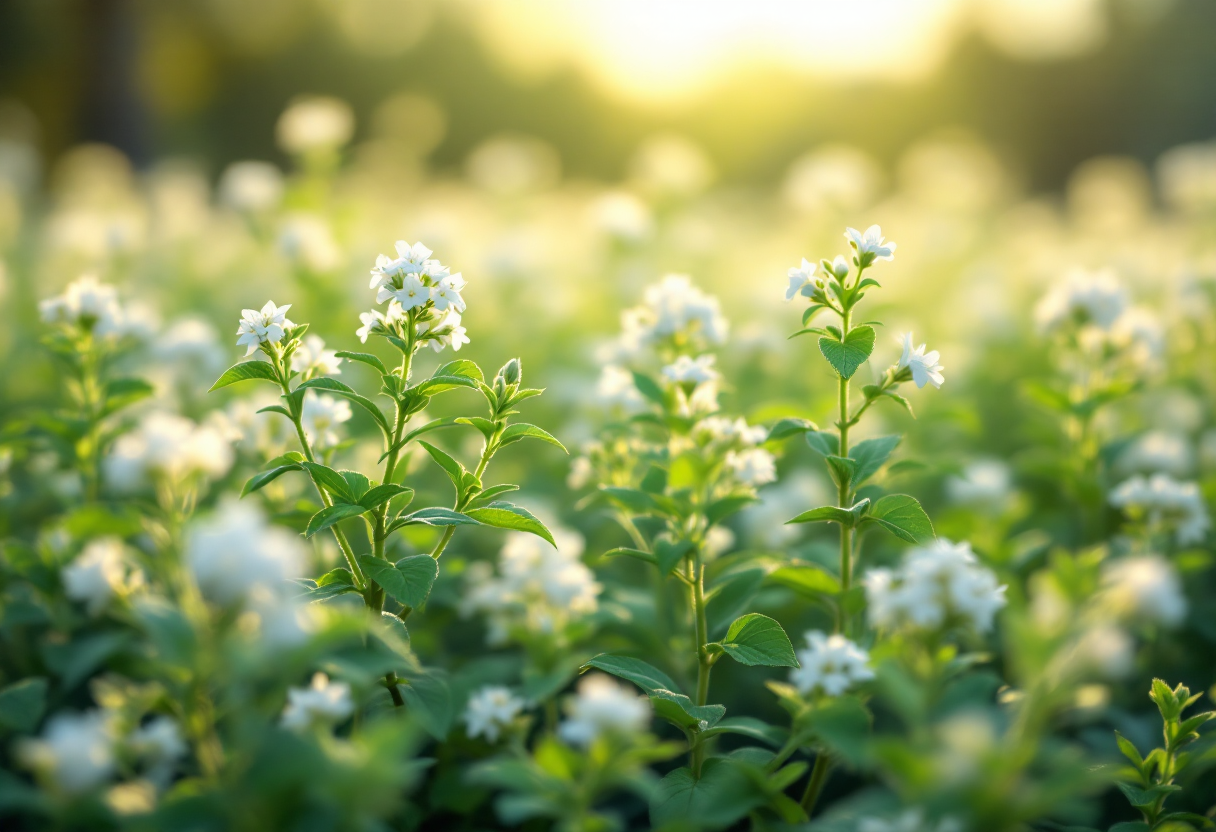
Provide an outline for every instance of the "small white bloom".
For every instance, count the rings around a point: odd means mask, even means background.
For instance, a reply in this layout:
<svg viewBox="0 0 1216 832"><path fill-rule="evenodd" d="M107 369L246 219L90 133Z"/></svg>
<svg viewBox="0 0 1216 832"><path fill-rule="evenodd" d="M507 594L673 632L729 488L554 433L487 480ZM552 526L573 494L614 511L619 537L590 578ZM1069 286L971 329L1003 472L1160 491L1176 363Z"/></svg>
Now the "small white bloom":
<svg viewBox="0 0 1216 832"><path fill-rule="evenodd" d="M316 725L333 725L341 722L353 714L354 708L349 684L342 682L331 682L325 673L317 672L313 677L308 688L289 688L288 693L288 702L283 712L281 721L284 728L301 729Z"/></svg>
<svg viewBox="0 0 1216 832"><path fill-rule="evenodd" d="M135 429L119 437L110 454L103 462L103 470L107 482L120 491L135 491L147 484L150 478L162 478L176 484L198 475L211 479L222 477L232 466L234 455L230 443L216 426L198 425L176 414L151 411Z"/></svg>
<svg viewBox="0 0 1216 832"><path fill-rule="evenodd" d="M1161 624L1167 627L1176 627L1185 620L1188 606L1179 577L1170 563L1159 555L1121 558L1106 565L1103 571L1103 583L1106 600L1115 612L1142 620Z"/></svg>
<svg viewBox="0 0 1216 832"><path fill-rule="evenodd" d="M309 379L319 376L326 376L337 375L341 373L341 359L336 355L336 351L325 349L325 342L318 335L307 335L292 354L291 369Z"/></svg>
<svg viewBox="0 0 1216 832"><path fill-rule="evenodd" d="M239 211L250 213L261 213L276 208L282 198L284 187L282 174L274 164L261 161L240 161L228 166L221 177L218 189L222 202Z"/></svg>
<svg viewBox="0 0 1216 832"><path fill-rule="evenodd" d="M503 730L508 727L523 709L525 703L511 693L510 689L500 686L485 686L469 698L464 717L467 727L467 734L471 739L482 735L490 743L497 742Z"/></svg>
<svg viewBox="0 0 1216 832"><path fill-rule="evenodd" d="M259 585L278 592L289 580L303 575L306 554L300 536L280 526L270 526L254 504L227 497L212 515L193 523L186 535L185 556L187 565L205 597L221 603L230 603L243 598Z"/></svg>
<svg viewBox="0 0 1216 832"><path fill-rule="evenodd" d="M596 387L596 396L598 400L607 405L619 405L626 408L636 407L642 403L642 396L637 390L633 375L629 370L621 366L609 364L603 367Z"/></svg>
<svg viewBox="0 0 1216 832"><path fill-rule="evenodd" d="M800 267L793 267L788 270L788 287L785 294L785 301L789 301L802 292L803 288L813 282L816 266L803 258Z"/></svg>
<svg viewBox="0 0 1216 832"><path fill-rule="evenodd" d="M1191 472L1194 454L1190 443L1184 435L1159 431L1152 431L1141 436L1118 457L1118 468L1129 473L1164 473L1174 477L1182 477Z"/></svg>
<svg viewBox="0 0 1216 832"><path fill-rule="evenodd" d="M349 105L340 99L330 97L314 96L297 99L281 115L276 126L276 136L280 147L290 154L304 154L336 150L344 145L351 139L354 129L354 115Z"/></svg>
<svg viewBox="0 0 1216 832"><path fill-rule="evenodd" d="M892 818L864 817L858 821L857 832L963 832L963 827L957 820L948 817L934 823L925 819L923 811L918 808L911 808Z"/></svg>
<svg viewBox="0 0 1216 832"><path fill-rule="evenodd" d="M157 716L133 732L128 739L128 744L137 755L146 760L155 763L171 763L183 757L188 752L188 747L183 739L177 721L167 716Z"/></svg>
<svg viewBox="0 0 1216 832"><path fill-rule="evenodd" d="M325 394L316 393L305 398L301 414L301 423L310 442L315 450L322 451L340 444L341 438L336 429L338 425L348 421L352 415L351 406L346 399Z"/></svg>
<svg viewBox="0 0 1216 832"><path fill-rule="evenodd" d="M50 780L56 788L70 794L86 792L101 785L111 778L116 768L114 749L115 741L114 715L110 711L92 710L82 714L61 713L51 717L39 738L24 741L18 745L18 756L26 766L37 771Z"/></svg>
<svg viewBox="0 0 1216 832"><path fill-rule="evenodd" d="M893 260L893 255L896 249L896 243L884 241L879 225L872 225L862 233L853 228L847 228L844 236L861 259L869 255L870 259Z"/></svg>
<svg viewBox="0 0 1216 832"><path fill-rule="evenodd" d="M90 542L76 559L61 570L61 578L67 598L84 603L90 615L96 615L102 611L111 598L124 587L127 571L121 539L113 538L103 538Z"/></svg>
<svg viewBox="0 0 1216 832"><path fill-rule="evenodd" d="M57 323L80 327L100 335L122 335L125 327L126 316L118 301L117 291L111 286L101 283L95 274L85 274L67 287L61 295L41 301L39 307L41 318L45 323Z"/></svg>
<svg viewBox="0 0 1216 832"><path fill-rule="evenodd" d="M268 301L261 310L244 309L238 328L238 345L247 347L246 356L251 355L263 344L281 342L287 329L295 325L285 317L292 304L277 307L272 301Z"/></svg>
<svg viewBox="0 0 1216 832"><path fill-rule="evenodd" d="M466 312L466 304L460 293L464 288L466 283L460 273L446 275L431 289L431 299L436 309L446 310L450 307L461 313Z"/></svg>
<svg viewBox="0 0 1216 832"><path fill-rule="evenodd" d="M1066 654L1068 667L1080 670L1094 672L1108 679L1120 679L1126 677L1135 669L1135 645L1132 639L1124 630L1109 624L1099 624L1084 631Z"/></svg>
<svg viewBox="0 0 1216 832"><path fill-rule="evenodd" d="M867 652L841 634L828 636L820 631L810 631L806 633L807 647L796 654L800 665L790 672L790 681L803 695L821 692L829 696L839 696L857 684L874 678L874 673L869 667L869 656Z"/></svg>
<svg viewBox="0 0 1216 832"><path fill-rule="evenodd" d="M692 383L696 384L715 381L721 376L714 368L716 357L711 354L704 354L694 359L687 355L679 355L675 362L662 368L662 374L671 381L678 383Z"/></svg>
<svg viewBox="0 0 1216 832"><path fill-rule="evenodd" d="M909 549L899 570L877 569L869 571L864 578L871 624L878 629L909 628L931 630L954 623L983 632L991 629L995 613L1006 604L1005 586L997 584L996 576L978 563L968 543L953 543L940 537L930 545Z"/></svg>
<svg viewBox="0 0 1216 832"><path fill-rule="evenodd" d="M394 298L404 311L423 306L431 299L431 289L424 284L418 274L411 273L402 276L400 288L381 287L377 295L377 302L382 302Z"/></svg>
<svg viewBox="0 0 1216 832"><path fill-rule="evenodd" d="M1070 272L1036 306L1034 316L1041 331L1050 332L1068 324L1092 325L1104 330L1109 330L1127 307L1128 300L1126 291L1111 269L1091 272L1078 269Z"/></svg>
<svg viewBox="0 0 1216 832"><path fill-rule="evenodd" d="M767 451L757 448L753 448L741 451L729 451L725 458L725 464L739 482L745 485L756 487L777 480L775 458Z"/></svg>
<svg viewBox="0 0 1216 832"><path fill-rule="evenodd" d="M1011 497L1011 475L1008 465L999 460L978 460L967 465L961 476L952 476L946 482L947 494L952 502L962 505L999 508Z"/></svg>
<svg viewBox="0 0 1216 832"><path fill-rule="evenodd" d="M316 274L332 272L342 265L343 251L328 220L324 217L313 213L295 212L284 217L280 225L277 242L281 252L294 264Z"/></svg>
<svg viewBox="0 0 1216 832"><path fill-rule="evenodd" d="M666 339L677 339L705 345L721 344L726 340L729 324L721 314L719 301L694 286L687 275L671 274L644 290L643 305L623 311L621 317L622 331L618 345L621 352L629 356L644 348Z"/></svg>
<svg viewBox="0 0 1216 832"><path fill-rule="evenodd" d="M1179 482L1163 472L1148 478L1138 475L1130 478L1117 487L1109 496L1110 503L1132 515L1143 515L1148 524L1174 527L1177 542L1183 545L1197 544L1203 541L1211 524L1206 504L1197 484L1193 482Z"/></svg>
<svg viewBox="0 0 1216 832"><path fill-rule="evenodd" d="M410 244L402 240L395 243L395 249L402 265L402 270L407 273L420 273L433 252L421 242Z"/></svg>
<svg viewBox="0 0 1216 832"><path fill-rule="evenodd" d="M589 484L594 474L594 468L590 459L584 455L572 460L566 480L567 487L573 490L580 490Z"/></svg>
<svg viewBox="0 0 1216 832"><path fill-rule="evenodd" d="M651 713L648 699L633 692L604 674L594 673L583 678L579 683L577 696L566 701L567 719L559 724L558 736L572 745L587 747L600 736L607 733L630 734L644 731L649 722Z"/></svg>
<svg viewBox="0 0 1216 832"><path fill-rule="evenodd" d="M901 337L903 351L897 366L899 370L910 369L914 383L921 389L927 384L931 384L936 388L940 388L945 379L941 373L944 367L938 363L940 356L938 351L925 352L926 345L922 344L918 347L913 348L913 335L910 331Z"/></svg>
<svg viewBox="0 0 1216 832"><path fill-rule="evenodd" d="M418 324L417 329L418 336L429 335L426 339L435 352L440 352L449 345L455 351L459 351L462 345L470 343L466 329L461 323L461 315L454 309L448 309L444 314Z"/></svg>

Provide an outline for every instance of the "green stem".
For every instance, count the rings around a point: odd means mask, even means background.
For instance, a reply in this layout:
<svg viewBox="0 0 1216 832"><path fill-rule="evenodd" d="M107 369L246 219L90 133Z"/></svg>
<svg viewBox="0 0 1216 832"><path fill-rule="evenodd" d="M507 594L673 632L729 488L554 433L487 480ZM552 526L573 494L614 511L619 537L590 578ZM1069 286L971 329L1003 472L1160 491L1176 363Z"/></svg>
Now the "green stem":
<svg viewBox="0 0 1216 832"><path fill-rule="evenodd" d="M814 809L830 771L831 763L827 755L821 752L817 756L805 791L799 803L809 818Z"/></svg>
<svg viewBox="0 0 1216 832"><path fill-rule="evenodd" d="M850 425L849 410L849 379L840 376L838 393L839 407L839 435L840 441L839 456L848 458ZM842 593L850 591L852 582L852 559L851 555L853 530L841 524L840 537L840 576ZM838 488L838 507L847 510L851 507L851 484L843 481ZM837 631L847 634L849 629L847 616L842 607L838 608ZM847 336L850 326L850 314L847 310L842 316L842 333Z"/></svg>
<svg viewBox="0 0 1216 832"><path fill-rule="evenodd" d="M712 658L707 650L708 636L706 606L704 588L704 566L697 551L695 562L691 563L691 590L694 618L696 651L698 666L696 692L696 705L701 706L707 705L712 662ZM708 745L698 736L690 751L690 761L692 770L695 776L700 776Z"/></svg>

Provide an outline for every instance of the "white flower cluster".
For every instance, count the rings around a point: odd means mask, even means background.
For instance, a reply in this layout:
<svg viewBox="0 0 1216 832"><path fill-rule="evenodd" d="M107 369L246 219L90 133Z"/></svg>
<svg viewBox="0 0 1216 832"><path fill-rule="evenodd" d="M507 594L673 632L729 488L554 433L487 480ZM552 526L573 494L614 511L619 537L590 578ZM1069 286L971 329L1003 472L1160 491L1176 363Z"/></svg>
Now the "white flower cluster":
<svg viewBox="0 0 1216 832"><path fill-rule="evenodd" d="M95 709L82 713L59 713L49 719L40 737L23 741L17 747L17 756L23 764L36 772L58 791L73 795L87 792L108 782L118 771L120 759L135 759L146 767L145 776L164 785L172 777L173 764L189 751L176 721L166 716L158 716L123 737L118 713L109 709Z"/></svg>
<svg viewBox="0 0 1216 832"><path fill-rule="evenodd" d="M880 629L908 628L926 630L934 630L953 625L971 628L981 632L991 629L995 613L1006 605L1005 586L998 584L994 573L979 564L968 542L955 543L939 538L928 546L916 547L907 552L898 570L878 569L869 571L865 577L869 616L873 626Z"/></svg>
<svg viewBox="0 0 1216 832"><path fill-rule="evenodd" d="M1161 431L1152 431L1142 435L1129 447L1119 455L1117 466L1120 470L1130 473L1164 473L1174 477L1184 476L1192 470L1194 453L1189 441L1182 435Z"/></svg>
<svg viewBox="0 0 1216 832"><path fill-rule="evenodd" d="M967 465L959 476L952 476L946 480L946 492L951 502L972 507L1000 508L1007 502L1012 493L1012 476L1008 465L1002 461L994 459L975 460Z"/></svg>
<svg viewBox="0 0 1216 832"><path fill-rule="evenodd" d="M489 624L488 643L496 645L507 642L513 631L519 628L535 634L560 634L573 621L596 611L602 586L594 580L594 573L579 560L585 544L581 536L569 530L554 527L553 535L558 544L556 549L541 539L523 532L510 532L500 555L499 575L495 576L492 565L485 562L473 563L466 572L466 594L461 606L463 614L485 613Z"/></svg>
<svg viewBox="0 0 1216 832"><path fill-rule="evenodd" d="M874 678L874 672L870 669L868 653L843 635L835 634L829 636L820 631L810 631L805 634L807 647L797 652L799 666L790 672L790 682L804 695L822 693L828 696L839 696L857 684Z"/></svg>
<svg viewBox="0 0 1216 832"><path fill-rule="evenodd" d="M719 301L696 287L687 275L669 274L645 290L642 305L624 311L621 316L622 333L619 344L622 353L628 356L635 355L644 349L666 342L678 345L705 346L725 343L730 325L721 312Z"/></svg>
<svg viewBox="0 0 1216 832"><path fill-rule="evenodd" d="M931 384L935 388L939 389L945 380L941 371L945 368L938 363L940 356L937 350L926 353L926 345L922 344L917 347L913 347L913 336L911 331L903 334L901 339L903 350L897 365L897 371L906 370L910 372L912 379L918 388L923 388L927 384Z"/></svg>
<svg viewBox="0 0 1216 832"><path fill-rule="evenodd" d="M1158 359L1164 349L1165 334L1159 318L1146 308L1129 306L1128 291L1110 269L1091 272L1073 269L1035 307L1034 318L1041 332L1050 333L1078 326L1083 347L1094 351L1114 347L1136 364L1143 365Z"/></svg>
<svg viewBox="0 0 1216 832"><path fill-rule="evenodd" d="M351 407L347 399L325 394L315 393L304 400L301 413L301 424L310 443L315 450L324 451L332 448L340 443L341 438L336 430L336 426L350 420L352 413Z"/></svg>
<svg viewBox="0 0 1216 832"><path fill-rule="evenodd" d="M154 411L147 414L135 429L119 437L103 465L106 480L119 491L136 491L155 479L178 485L196 475L215 480L227 473L233 462L233 451L222 431L211 425L198 425L186 418L172 413Z"/></svg>
<svg viewBox="0 0 1216 832"><path fill-rule="evenodd" d="M775 457L765 449L752 448L740 451L730 450L724 459L726 467L738 482L746 486L757 487L777 480Z"/></svg>
<svg viewBox="0 0 1216 832"><path fill-rule="evenodd" d="M362 343L372 334L390 334L407 319L407 313L413 313L417 336L438 352L450 345L455 352L469 342L466 329L461 325L461 315L466 311L466 303L461 293L467 284L460 273L451 273L447 266L430 258L432 251L419 242L413 245L398 240L395 259L380 254L371 273L370 288L377 290L376 303L390 303L385 313L375 310L359 315L363 326L356 331Z"/></svg>
<svg viewBox="0 0 1216 832"><path fill-rule="evenodd" d="M291 370L300 374L303 381L320 376L341 375L341 359L337 356L336 351L326 349L324 340L316 335L308 335L302 339L292 355Z"/></svg>
<svg viewBox="0 0 1216 832"><path fill-rule="evenodd" d="M843 234L860 259L865 263L881 260L891 261L897 246L894 242L890 242L884 239L879 225L871 225L864 233L850 227Z"/></svg>
<svg viewBox="0 0 1216 832"><path fill-rule="evenodd" d="M294 101L280 116L276 126L276 136L279 146L288 153L305 154L334 151L349 142L354 133L354 115L349 105L340 99L324 96L307 96Z"/></svg>
<svg viewBox="0 0 1216 832"><path fill-rule="evenodd" d="M295 325L285 317L292 304L277 307L272 300L268 300L261 310L243 309L237 332L238 336L237 345L246 347L246 356L251 355L264 345L280 343L284 339L285 331Z"/></svg>
<svg viewBox="0 0 1216 832"><path fill-rule="evenodd" d="M719 408L717 397L719 392L721 376L715 368L716 358L713 354L704 354L696 358L685 355L678 356L674 362L662 368L661 373L662 377L673 384L676 398L675 411L681 416L692 417L716 412Z"/></svg>
<svg viewBox="0 0 1216 832"><path fill-rule="evenodd" d="M65 593L71 600L83 603L90 615L98 615L114 596L126 594L142 584L143 573L133 569L125 556L122 541L117 538L107 537L91 541L71 563L61 569L60 574Z"/></svg>
<svg viewBox="0 0 1216 832"><path fill-rule="evenodd" d="M1179 577L1170 563L1160 556L1149 555L1122 558L1107 564L1103 571L1103 596L1107 606L1116 614L1169 627L1176 627L1185 620L1188 606Z"/></svg>
<svg viewBox="0 0 1216 832"><path fill-rule="evenodd" d="M586 747L605 734L629 735L644 731L650 721L651 711L649 700L603 674L595 673L583 678L579 683L577 695L566 701L567 718L558 727L558 736L571 745Z"/></svg>
<svg viewBox="0 0 1216 832"><path fill-rule="evenodd" d="M63 294L40 301L39 310L42 321L49 324L59 324L81 329L99 336L118 336L143 333L156 327L155 315L145 310L134 308L125 310L119 302L117 292L114 287L100 282L94 274L86 274L66 287Z"/></svg>
<svg viewBox="0 0 1216 832"><path fill-rule="evenodd" d="M281 723L284 727L295 730L305 729L314 726L331 726L342 722L355 711L349 683L331 681L326 674L317 671L312 678L310 685L305 688L289 688L288 701L282 714Z"/></svg>
<svg viewBox="0 0 1216 832"><path fill-rule="evenodd" d="M524 708L525 702L512 694L509 688L490 684L480 689L469 698L464 717L467 728L467 733L470 738L484 737L490 743L497 742L503 731L508 728Z"/></svg>
<svg viewBox="0 0 1216 832"><path fill-rule="evenodd" d="M1197 484L1193 482L1179 482L1163 472L1147 478L1139 475L1129 478L1112 491L1109 497L1110 503L1133 516L1143 517L1150 525L1173 527L1177 543L1184 545L1195 544L1203 541L1211 525L1207 508Z"/></svg>
<svg viewBox="0 0 1216 832"><path fill-rule="evenodd" d="M863 817L858 821L857 832L963 832L964 826L954 818L944 818L936 823L926 819L922 810L918 808L911 808L890 819L874 817Z"/></svg>

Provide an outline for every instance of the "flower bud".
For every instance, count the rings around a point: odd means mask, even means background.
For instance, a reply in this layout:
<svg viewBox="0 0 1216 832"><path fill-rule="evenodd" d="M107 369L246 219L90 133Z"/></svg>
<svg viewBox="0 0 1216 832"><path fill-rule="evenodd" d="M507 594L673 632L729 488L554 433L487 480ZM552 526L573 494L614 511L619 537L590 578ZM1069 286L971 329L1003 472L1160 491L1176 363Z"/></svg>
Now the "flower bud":
<svg viewBox="0 0 1216 832"><path fill-rule="evenodd" d="M522 369L520 360L517 358L513 358L500 370L499 374L503 377L506 384L512 385L516 385L520 383L522 378Z"/></svg>

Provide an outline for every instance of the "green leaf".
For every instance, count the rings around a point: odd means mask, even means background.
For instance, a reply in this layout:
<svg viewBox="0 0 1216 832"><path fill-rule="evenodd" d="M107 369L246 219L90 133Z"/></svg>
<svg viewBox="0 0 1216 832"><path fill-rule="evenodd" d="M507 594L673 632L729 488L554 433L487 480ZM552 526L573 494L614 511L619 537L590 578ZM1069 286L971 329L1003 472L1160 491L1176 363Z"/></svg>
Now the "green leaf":
<svg viewBox="0 0 1216 832"><path fill-rule="evenodd" d="M650 821L653 828L687 825L702 829L723 829L733 825L754 809L766 802L766 798L756 785L739 770L734 762L725 758L712 758L704 762L700 779L695 778L690 768L683 767L668 773L659 783L650 802Z"/></svg>
<svg viewBox="0 0 1216 832"><path fill-rule="evenodd" d="M590 668L595 668L631 682L649 694L657 690L664 690L679 693L680 689L673 680L661 671L646 662L635 658L604 653L596 656L580 667L580 671L584 672Z"/></svg>
<svg viewBox="0 0 1216 832"><path fill-rule="evenodd" d="M819 522L835 522L849 528L853 527L856 521L854 514L850 510L832 506L823 506L806 511L787 521L785 525L798 523Z"/></svg>
<svg viewBox="0 0 1216 832"><path fill-rule="evenodd" d="M659 538L654 545L655 564L664 576L669 575L672 571L685 557L693 552L695 547L691 540L685 539L673 542L665 538Z"/></svg>
<svg viewBox="0 0 1216 832"><path fill-rule="evenodd" d="M19 681L0 690L0 725L14 731L29 733L35 729L45 710L48 681L41 677L31 677Z"/></svg>
<svg viewBox="0 0 1216 832"><path fill-rule="evenodd" d="M530 437L539 439L561 448L564 452L569 453L561 442L544 430L533 425L522 423L509 425L501 436L500 445L504 446Z"/></svg>
<svg viewBox="0 0 1216 832"><path fill-rule="evenodd" d="M344 503L355 503L355 498L346 479L339 472L319 463L305 461L298 464L306 469L316 484Z"/></svg>
<svg viewBox="0 0 1216 832"><path fill-rule="evenodd" d="M806 327L799 330L787 337L787 341L796 337L807 334L815 334L823 336L828 336L829 334L827 330L821 327Z"/></svg>
<svg viewBox="0 0 1216 832"><path fill-rule="evenodd" d="M703 739L723 733L729 733L741 735L764 743L774 747L780 747L786 740L788 734L786 730L752 717L742 716L723 719L714 726L701 734Z"/></svg>
<svg viewBox="0 0 1216 832"><path fill-rule="evenodd" d="M599 490L620 506L630 511L641 514L652 513L661 513L662 509L652 494L636 489L611 486L604 486Z"/></svg>
<svg viewBox="0 0 1216 832"><path fill-rule="evenodd" d="M801 323L804 327L816 312L829 307L823 304L813 304L803 311L801 319Z"/></svg>
<svg viewBox="0 0 1216 832"><path fill-rule="evenodd" d="M372 509L400 495L405 494L412 500L414 493L414 489L393 483L387 483L372 487L359 498L359 503L366 508Z"/></svg>
<svg viewBox="0 0 1216 832"><path fill-rule="evenodd" d="M807 597L833 596L839 593L841 588L838 578L816 565L805 564L784 566L779 568L768 575L768 580L791 589Z"/></svg>
<svg viewBox="0 0 1216 832"><path fill-rule="evenodd" d="M661 494L666 491L668 484L668 470L657 465L651 464L643 478L639 483L641 490L649 494Z"/></svg>
<svg viewBox="0 0 1216 832"><path fill-rule="evenodd" d="M355 586L352 573L344 567L339 567L325 573L317 579L303 597L310 602L320 602L348 593L359 592Z"/></svg>
<svg viewBox="0 0 1216 832"><path fill-rule="evenodd" d="M519 486L514 484L501 484L489 487L478 493L470 505L474 506L483 505L493 500L493 498L505 493L519 490Z"/></svg>
<svg viewBox="0 0 1216 832"><path fill-rule="evenodd" d="M656 715L684 730L698 732L710 729L720 721L726 712L725 706L718 704L701 706L694 704L687 695L662 689L647 693Z"/></svg>
<svg viewBox="0 0 1216 832"><path fill-rule="evenodd" d="M805 436L807 444L815 451L823 456L838 455L839 449L839 437L835 434L822 431L808 431Z"/></svg>
<svg viewBox="0 0 1216 832"><path fill-rule="evenodd" d="M208 391L208 393L241 381L259 379L278 384L279 380L272 364L259 360L253 360L234 365L224 372Z"/></svg>
<svg viewBox="0 0 1216 832"><path fill-rule="evenodd" d="M359 472L351 470L343 469L338 472L347 483L351 493L355 500L359 502L371 487L370 480L366 476Z"/></svg>
<svg viewBox="0 0 1216 832"><path fill-rule="evenodd" d="M389 526L389 531L409 525L448 526L467 525L479 525L478 521L464 514L442 507L431 507L421 509L410 514L398 517Z"/></svg>
<svg viewBox="0 0 1216 832"><path fill-rule="evenodd" d="M468 378L478 382L484 382L484 375L481 369L474 361L467 359L458 359L440 366L433 374L431 378L455 376Z"/></svg>
<svg viewBox="0 0 1216 832"><path fill-rule="evenodd" d="M556 544L551 533L544 524L526 509L507 502L497 501L484 506L468 509L464 514L483 524L495 527L532 533L544 539L556 548Z"/></svg>
<svg viewBox="0 0 1216 832"><path fill-rule="evenodd" d="M857 462L850 458L831 455L825 457L829 473L833 481L838 487L843 488L847 491L853 491L852 486L854 482L858 468Z"/></svg>
<svg viewBox="0 0 1216 832"><path fill-rule="evenodd" d="M392 431L384 414L375 403L355 391L343 383L328 377L318 377L302 383L298 386L297 390L321 390L339 395L357 404L370 414L387 437L392 437Z"/></svg>
<svg viewBox="0 0 1216 832"><path fill-rule="evenodd" d="M438 572L438 562L427 554L421 554L403 558L393 564L379 558L368 556L359 556L359 562L366 574L401 604L412 609L418 609L426 602Z"/></svg>
<svg viewBox="0 0 1216 832"><path fill-rule="evenodd" d="M1140 808L1145 808L1154 806L1159 798L1163 795L1182 790L1180 786L1159 784L1144 789L1125 783L1116 783L1118 787L1133 807Z"/></svg>
<svg viewBox="0 0 1216 832"><path fill-rule="evenodd" d="M729 516L741 510L751 504L759 501L757 497L751 494L732 494L719 499L710 504L706 509L706 518L709 525L716 525Z"/></svg>
<svg viewBox="0 0 1216 832"><path fill-rule="evenodd" d="M495 422L483 417L460 417L455 420L458 424L473 426L489 441L498 427Z"/></svg>
<svg viewBox="0 0 1216 832"><path fill-rule="evenodd" d="M759 591L764 582L767 572L766 568L746 568L737 571L729 572L719 577L708 593L706 610L711 638L718 638L718 635L726 632L731 622L744 612Z"/></svg>
<svg viewBox="0 0 1216 832"><path fill-rule="evenodd" d="M818 430L814 422L799 418L783 418L771 427L766 441L776 441Z"/></svg>
<svg viewBox="0 0 1216 832"><path fill-rule="evenodd" d="M653 565L657 565L657 559L654 553L626 547L619 547L606 551L603 556L608 557L626 556L649 563Z"/></svg>
<svg viewBox="0 0 1216 832"><path fill-rule="evenodd" d="M427 442L419 440L419 443L445 472L453 484L458 495L463 495L464 491L465 476L469 473L462 464L446 452Z"/></svg>
<svg viewBox="0 0 1216 832"><path fill-rule="evenodd" d="M357 516L367 511L364 506L340 503L325 508L313 515L309 522L304 535L309 538L319 532L331 527L340 521L347 518Z"/></svg>
<svg viewBox="0 0 1216 832"><path fill-rule="evenodd" d="M424 381L411 390L418 395L432 396L458 388L478 389L478 382L471 378L460 375L449 375L447 376L436 376Z"/></svg>
<svg viewBox="0 0 1216 832"><path fill-rule="evenodd" d="M387 375L388 371L384 364L377 356L367 353L347 351L337 351L335 356L345 359L360 362L371 366L379 371L383 375Z"/></svg>
<svg viewBox="0 0 1216 832"><path fill-rule="evenodd" d="M411 677L400 687L408 709L419 716L422 727L437 740L441 741L445 739L450 728L454 712L451 690L445 679L435 671L429 671L424 674Z"/></svg>
<svg viewBox="0 0 1216 832"><path fill-rule="evenodd" d="M648 376L639 372L635 371L632 373L635 386L642 395L653 402L661 406L665 404L666 397L660 385Z"/></svg>
<svg viewBox="0 0 1216 832"><path fill-rule="evenodd" d="M850 450L849 456L857 462L857 467L853 479L853 485L859 486L872 475L878 471L901 441L901 437L896 434L865 440L860 442Z"/></svg>
<svg viewBox="0 0 1216 832"><path fill-rule="evenodd" d="M104 390L105 405L102 412L104 416L112 413L149 396L154 392L154 387L143 379L135 378L115 378L106 383Z"/></svg>
<svg viewBox="0 0 1216 832"><path fill-rule="evenodd" d="M806 716L809 726L822 743L855 766L865 759L870 734L871 718L869 712L859 700L851 697L841 697L826 705L814 709Z"/></svg>
<svg viewBox="0 0 1216 832"><path fill-rule="evenodd" d="M875 502L866 516L862 518L862 525L874 523L906 542L917 544L928 542L934 538L933 526L929 518L917 500L909 495L896 494L884 496Z"/></svg>
<svg viewBox="0 0 1216 832"><path fill-rule="evenodd" d="M1118 746L1121 751L1133 764L1138 770L1143 766L1144 760L1134 745L1119 732L1115 731L1115 735Z"/></svg>
<svg viewBox="0 0 1216 832"><path fill-rule="evenodd" d="M740 663L749 666L798 667L798 663L788 637L778 622L771 618L757 613L750 613L734 620L721 644L722 650Z"/></svg>
<svg viewBox="0 0 1216 832"><path fill-rule="evenodd" d="M819 338L820 351L842 378L850 379L871 354L875 343L875 330L866 324L851 329L841 340L830 335Z"/></svg>
<svg viewBox="0 0 1216 832"><path fill-rule="evenodd" d="M300 464L294 463L280 466L258 473L248 480L241 492L241 497L245 496L262 488L283 474L292 471L296 471L303 470Z"/></svg>

